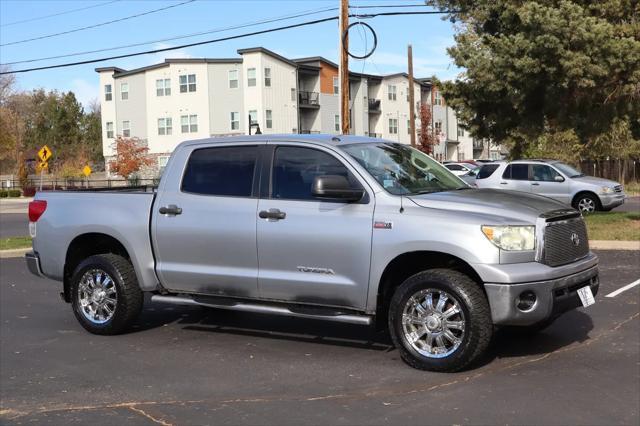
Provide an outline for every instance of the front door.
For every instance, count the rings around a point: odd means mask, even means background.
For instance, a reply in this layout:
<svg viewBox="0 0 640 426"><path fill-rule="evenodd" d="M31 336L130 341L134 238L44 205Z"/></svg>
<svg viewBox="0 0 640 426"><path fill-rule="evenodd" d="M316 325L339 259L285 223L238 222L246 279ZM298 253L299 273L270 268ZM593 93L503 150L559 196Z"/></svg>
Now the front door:
<svg viewBox="0 0 640 426"><path fill-rule="evenodd" d="M543 164L532 164L531 182L530 183L532 193L552 198L557 200L566 204L570 204L569 184L563 176L550 166Z"/></svg>
<svg viewBox="0 0 640 426"><path fill-rule="evenodd" d="M326 148L295 145L277 145L273 154L269 195L265 199L260 199L258 207L258 224L259 288L261 296L267 299L364 309L366 302L369 277L374 200L368 187L359 180L340 156ZM368 194L360 203L349 203L325 201L315 198L311 192L314 177L323 175L341 175L347 177L353 186L364 187Z"/></svg>
<svg viewBox="0 0 640 426"><path fill-rule="evenodd" d="M243 297L257 297L257 256L256 231L257 187L254 183L258 174L258 146L222 146L195 149L188 154L187 166L184 171L171 168L172 174L167 177L167 185L160 190L154 206L152 235L157 262L156 269L162 285L169 290Z"/></svg>

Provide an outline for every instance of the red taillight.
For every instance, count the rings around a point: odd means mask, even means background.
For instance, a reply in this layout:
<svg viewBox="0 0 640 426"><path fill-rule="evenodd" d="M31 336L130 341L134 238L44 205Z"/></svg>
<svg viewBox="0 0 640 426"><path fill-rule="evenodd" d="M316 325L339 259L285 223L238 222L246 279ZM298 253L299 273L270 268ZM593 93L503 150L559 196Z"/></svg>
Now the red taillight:
<svg viewBox="0 0 640 426"><path fill-rule="evenodd" d="M29 203L28 213L29 221L32 222L37 222L42 215L45 211L48 203L44 200L34 200Z"/></svg>

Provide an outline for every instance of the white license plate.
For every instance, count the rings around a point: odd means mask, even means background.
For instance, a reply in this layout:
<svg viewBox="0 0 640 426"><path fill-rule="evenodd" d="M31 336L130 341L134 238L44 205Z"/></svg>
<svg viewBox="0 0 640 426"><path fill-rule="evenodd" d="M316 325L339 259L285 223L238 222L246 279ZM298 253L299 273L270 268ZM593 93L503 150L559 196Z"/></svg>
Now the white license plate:
<svg viewBox="0 0 640 426"><path fill-rule="evenodd" d="M583 307L587 307L595 303L595 300L591 289L590 286L586 286L577 290L579 296Z"/></svg>

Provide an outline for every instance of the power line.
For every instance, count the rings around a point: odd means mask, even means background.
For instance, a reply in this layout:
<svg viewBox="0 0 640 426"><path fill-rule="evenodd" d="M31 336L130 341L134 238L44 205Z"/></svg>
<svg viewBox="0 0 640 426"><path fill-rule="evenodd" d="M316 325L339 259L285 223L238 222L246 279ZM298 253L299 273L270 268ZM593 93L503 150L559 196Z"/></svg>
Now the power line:
<svg viewBox="0 0 640 426"><path fill-rule="evenodd" d="M281 21L337 10L337 7L330 7L332 8L316 9L302 11L296 14L284 15L264 20L254 21L227 27L217 28L200 32L183 35L162 39L112 47L72 53L60 55L26 60L10 62L0 64L2 66L36 62L53 59L57 59L84 55L92 53L111 51L140 46L194 37L209 34L222 32Z"/></svg>
<svg viewBox="0 0 640 426"><path fill-rule="evenodd" d="M158 53L214 43L253 36L263 34L312 25L330 21L337 20L339 16L334 16L325 18L294 24L237 35L186 44L164 48L100 58L74 62L23 69L11 71L0 72L0 75L22 73L34 71L67 67L87 64L138 56ZM451 11L423 11L421 12L385 12L362 15L355 14L349 16L361 19L382 16L421 15L445 14L452 13Z"/></svg>
<svg viewBox="0 0 640 426"><path fill-rule="evenodd" d="M121 18L92 25L78 28L62 32L50 34L32 38L20 40L2 44L0 44L0 47L19 44L49 38L72 33L99 27L106 25L124 21L147 15L170 9L194 2L195 0L188 0L175 4L137 14L132 15Z"/></svg>
<svg viewBox="0 0 640 426"><path fill-rule="evenodd" d="M52 14L21 20L3 24L0 25L0 27L4 27L40 20L63 15L80 11L89 9L103 6L117 2L122 0L113 0L94 5L69 10Z"/></svg>

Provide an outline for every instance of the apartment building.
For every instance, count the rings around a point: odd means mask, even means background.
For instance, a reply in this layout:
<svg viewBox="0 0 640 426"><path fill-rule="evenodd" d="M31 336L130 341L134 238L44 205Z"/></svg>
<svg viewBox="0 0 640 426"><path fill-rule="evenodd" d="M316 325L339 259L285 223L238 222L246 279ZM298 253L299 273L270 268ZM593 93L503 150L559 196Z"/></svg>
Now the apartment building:
<svg viewBox="0 0 640 426"><path fill-rule="evenodd" d="M167 59L162 63L131 70L110 67L98 68L101 92L103 151L107 164L114 154L113 145L117 136L136 137L144 141L157 160L157 167L162 169L176 145L184 140L220 136L248 134L250 123L258 126L263 133L324 133L337 134L341 133L338 65L322 57L289 59L262 47L238 50L239 58ZM414 87L415 105L409 106L408 77L405 73L381 76L350 72L350 133L409 143L412 124L420 132L420 103L425 102L433 107L433 126L442 142L436 146L435 156L442 160L454 160L473 157L473 141L459 125L452 109L447 106L429 79L416 79ZM410 123L410 107L416 108L416 122Z"/></svg>

